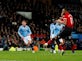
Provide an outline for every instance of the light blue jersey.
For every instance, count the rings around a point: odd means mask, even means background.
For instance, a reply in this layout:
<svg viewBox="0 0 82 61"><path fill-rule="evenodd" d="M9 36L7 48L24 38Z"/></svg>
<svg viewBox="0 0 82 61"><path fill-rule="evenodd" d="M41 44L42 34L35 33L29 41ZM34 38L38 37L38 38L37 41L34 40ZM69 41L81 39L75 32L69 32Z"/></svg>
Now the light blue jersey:
<svg viewBox="0 0 82 61"><path fill-rule="evenodd" d="M50 36L52 36L52 38L53 38L59 35L60 32L65 25L57 23L56 24L52 23L50 26Z"/></svg>
<svg viewBox="0 0 82 61"><path fill-rule="evenodd" d="M24 37L28 36L28 35L32 34L32 33L29 26L26 25L25 27L22 25L21 25L18 30L18 33L21 38Z"/></svg>
<svg viewBox="0 0 82 61"><path fill-rule="evenodd" d="M52 23L50 25L50 35L51 37L54 33L55 25L56 24Z"/></svg>

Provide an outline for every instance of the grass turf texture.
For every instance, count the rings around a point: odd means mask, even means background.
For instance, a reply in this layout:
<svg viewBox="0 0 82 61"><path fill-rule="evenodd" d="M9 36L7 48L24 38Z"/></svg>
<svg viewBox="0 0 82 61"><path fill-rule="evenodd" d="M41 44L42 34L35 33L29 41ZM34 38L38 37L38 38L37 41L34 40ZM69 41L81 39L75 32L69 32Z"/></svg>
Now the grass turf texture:
<svg viewBox="0 0 82 61"><path fill-rule="evenodd" d="M17 51L13 52L7 51L0 51L0 61L82 61L82 51L76 51L74 54L70 51L66 51L64 55L62 56L61 54L57 53L58 54L53 54L48 51L39 51L35 53L33 53L30 51Z"/></svg>

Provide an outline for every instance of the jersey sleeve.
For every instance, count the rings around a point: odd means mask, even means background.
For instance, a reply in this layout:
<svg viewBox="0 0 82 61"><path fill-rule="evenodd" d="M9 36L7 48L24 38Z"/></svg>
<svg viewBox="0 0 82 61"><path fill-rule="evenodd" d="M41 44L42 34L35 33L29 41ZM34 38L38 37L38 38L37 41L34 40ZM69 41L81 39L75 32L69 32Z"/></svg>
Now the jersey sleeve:
<svg viewBox="0 0 82 61"><path fill-rule="evenodd" d="M23 35L21 33L21 27L22 29L21 25L18 30L18 34L22 39Z"/></svg>

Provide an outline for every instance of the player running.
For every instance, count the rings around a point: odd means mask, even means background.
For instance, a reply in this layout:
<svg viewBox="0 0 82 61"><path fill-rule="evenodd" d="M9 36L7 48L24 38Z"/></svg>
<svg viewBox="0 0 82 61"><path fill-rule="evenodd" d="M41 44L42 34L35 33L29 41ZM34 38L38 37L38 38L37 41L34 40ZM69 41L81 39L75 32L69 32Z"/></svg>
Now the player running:
<svg viewBox="0 0 82 61"><path fill-rule="evenodd" d="M23 20L22 23L23 24L19 27L18 32L19 36L21 37L24 42L24 43L28 48L32 42L31 33L32 35L32 33L29 26L27 25L25 24L27 24L26 20Z"/></svg>
<svg viewBox="0 0 82 61"><path fill-rule="evenodd" d="M60 38L61 43L60 46L59 45L61 52L62 50L62 56L64 54L64 50L65 38L71 35L72 30L74 26L73 17L65 8L63 10L62 8L61 19L62 20L58 20L58 22L65 25L65 27L63 31L60 35L61 40Z"/></svg>

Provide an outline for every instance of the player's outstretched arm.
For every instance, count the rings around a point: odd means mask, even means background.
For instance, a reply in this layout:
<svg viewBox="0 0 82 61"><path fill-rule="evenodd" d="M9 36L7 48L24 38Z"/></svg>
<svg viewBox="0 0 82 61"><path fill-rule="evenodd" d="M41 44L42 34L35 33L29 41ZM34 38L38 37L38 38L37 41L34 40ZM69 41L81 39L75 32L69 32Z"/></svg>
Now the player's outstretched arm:
<svg viewBox="0 0 82 61"><path fill-rule="evenodd" d="M23 37L21 33L21 27L19 27L18 32L18 34L22 39Z"/></svg>
<svg viewBox="0 0 82 61"><path fill-rule="evenodd" d="M66 25L67 23L67 19L65 17L62 22L61 18L60 20L59 18L56 22Z"/></svg>

